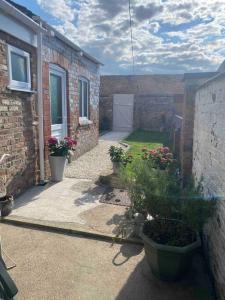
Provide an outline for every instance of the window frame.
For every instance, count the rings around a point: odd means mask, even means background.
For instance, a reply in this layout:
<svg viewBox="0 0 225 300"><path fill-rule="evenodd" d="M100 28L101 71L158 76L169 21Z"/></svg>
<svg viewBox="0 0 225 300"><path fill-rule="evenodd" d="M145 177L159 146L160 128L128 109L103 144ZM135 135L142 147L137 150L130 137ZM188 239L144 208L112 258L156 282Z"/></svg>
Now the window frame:
<svg viewBox="0 0 225 300"><path fill-rule="evenodd" d="M84 77L80 77L78 82L78 86L80 81L81 83L82 95L81 99L82 97L82 112L80 112L80 102L79 105L79 118L86 119L88 120L89 118L89 101L90 103L89 94L90 94L89 91L90 81L86 78ZM84 86L83 82L86 82L87 84L87 116L84 116ZM79 95L79 102L80 100L80 93Z"/></svg>
<svg viewBox="0 0 225 300"><path fill-rule="evenodd" d="M27 52L21 49L8 44L8 59L9 77L9 88L11 88L17 90L21 90L30 91L31 89L31 81L30 62L30 54ZM11 54L12 52L21 56L25 58L26 59L26 63L27 71L26 69L27 75L27 82L13 80L12 73L12 58Z"/></svg>

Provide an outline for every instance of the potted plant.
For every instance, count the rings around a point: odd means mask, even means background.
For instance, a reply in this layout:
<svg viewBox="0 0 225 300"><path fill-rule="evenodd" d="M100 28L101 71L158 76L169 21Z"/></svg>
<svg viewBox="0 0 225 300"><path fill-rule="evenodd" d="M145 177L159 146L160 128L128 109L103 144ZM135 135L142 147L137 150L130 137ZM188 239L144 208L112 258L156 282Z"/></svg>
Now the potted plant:
<svg viewBox="0 0 225 300"><path fill-rule="evenodd" d="M126 154L126 153L121 147L111 146L109 150L110 157L111 161L113 164L113 170L114 174L118 174L121 167L122 166L126 166L129 162L130 164L133 158L131 154Z"/></svg>
<svg viewBox="0 0 225 300"><path fill-rule="evenodd" d="M62 140L58 140L57 138L53 137L51 137L48 141L49 156L49 160L51 173L51 180L54 182L58 182L63 180L64 171L65 165L66 160L74 149L77 143L75 140L70 137L66 137Z"/></svg>
<svg viewBox="0 0 225 300"><path fill-rule="evenodd" d="M1 186L2 184L3 189L0 189L0 213L1 217L5 217L9 215L12 211L14 202L13 200L13 196L11 195L6 195L5 184L4 185L5 179L3 178L1 178L0 183ZM10 157L10 154L4 154L0 159L0 166L4 164L6 160L6 159Z"/></svg>
<svg viewBox="0 0 225 300"><path fill-rule="evenodd" d="M6 195L2 197L0 197L0 207L1 217L5 217L9 215L12 211L14 203L13 198L13 196L11 195Z"/></svg>
<svg viewBox="0 0 225 300"><path fill-rule="evenodd" d="M174 167L176 163L173 158L168 148L159 148L153 152L145 149L141 159L135 160L124 174L127 185L132 202L132 210L145 216L145 221L141 229L140 236L143 240L147 260L154 275L162 280L173 281L181 278L191 264L191 260L195 252L201 245L199 233L208 219L213 213L214 201L205 200L200 196L199 189L195 189L193 183L185 189L181 188L179 174Z"/></svg>

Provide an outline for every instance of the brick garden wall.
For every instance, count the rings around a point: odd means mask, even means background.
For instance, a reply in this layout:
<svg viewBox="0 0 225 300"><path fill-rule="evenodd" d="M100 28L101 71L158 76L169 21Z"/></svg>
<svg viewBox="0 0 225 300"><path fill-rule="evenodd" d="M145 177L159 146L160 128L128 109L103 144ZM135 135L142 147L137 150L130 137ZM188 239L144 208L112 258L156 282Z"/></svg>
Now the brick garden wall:
<svg viewBox="0 0 225 300"><path fill-rule="evenodd" d="M28 187L33 185L37 182L39 174L38 157L38 133L36 124L38 120L37 111L37 95L32 93L13 91L8 89L7 87L9 83L9 73L7 62L7 43L22 49L30 53L31 69L32 89L36 89L36 50L29 45L11 36L0 31L0 156L5 153L9 153L11 156L4 165L0 167L0 193L4 193L6 188L8 193L11 193L17 195L24 191Z"/></svg>
<svg viewBox="0 0 225 300"><path fill-rule="evenodd" d="M145 130L158 131L170 131L172 127L173 118L174 114L178 114L176 107L175 100L179 96L144 95L138 95L135 97L134 116L134 128L136 129L140 128ZM183 97L184 96L180 95L180 102L183 103Z"/></svg>
<svg viewBox="0 0 225 300"><path fill-rule="evenodd" d="M167 126L171 119L171 114L182 114L184 86L182 81L183 75L140 75L138 76L101 76L100 93L100 127L106 117L108 121L110 130L112 129L113 117L113 94L135 94L134 113L134 129L139 128L156 131L169 127Z"/></svg>
<svg viewBox="0 0 225 300"><path fill-rule="evenodd" d="M205 196L222 196L222 200L218 201L217 214L210 223L206 226L205 233L205 248L210 260L211 269L215 279L218 295L221 300L225 299L225 265L224 261L225 245L225 203L224 199L225 191L225 120L225 75L223 74L211 81L198 90L195 99L194 137L193 150L193 173L197 183L201 182Z"/></svg>
<svg viewBox="0 0 225 300"><path fill-rule="evenodd" d="M195 94L198 87L205 82L211 77L215 75L215 73L204 73L188 73L184 75L184 97L183 114L182 112L183 119L181 131L180 156L181 167L184 186L187 183L191 175L192 171L193 146L193 131L194 127L195 105Z"/></svg>
<svg viewBox="0 0 225 300"><path fill-rule="evenodd" d="M47 145L47 141L51 134L50 108L49 85L49 65L50 63L58 65L66 71L67 77L67 103L68 101L67 111L68 135L75 137L77 132L79 131L79 138L74 158L76 158L94 147L98 143L99 129L99 115L98 111L99 107L99 67L95 64L81 56L77 52L55 37L45 36L43 43L43 97L45 114L44 115L44 128L45 142ZM89 118L92 122L92 124L88 126L79 126L79 106L78 83L79 77L84 77L88 79L90 83L90 93L89 114ZM46 162L48 165L48 151L46 146L46 152L45 154ZM48 168L47 170L47 175L49 175Z"/></svg>

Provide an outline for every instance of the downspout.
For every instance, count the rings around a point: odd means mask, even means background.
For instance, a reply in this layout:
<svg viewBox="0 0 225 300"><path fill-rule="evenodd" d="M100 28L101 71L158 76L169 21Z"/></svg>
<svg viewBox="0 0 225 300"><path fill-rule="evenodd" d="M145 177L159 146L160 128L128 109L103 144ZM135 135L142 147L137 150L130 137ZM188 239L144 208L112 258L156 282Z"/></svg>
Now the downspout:
<svg viewBox="0 0 225 300"><path fill-rule="evenodd" d="M46 184L45 183L45 173L44 152L44 135L43 114L43 100L42 73L42 31L38 32L37 43L37 79L38 99L38 111L39 121L38 125L39 133L39 151L40 171L40 185ZM40 21L40 27L42 27L42 23Z"/></svg>

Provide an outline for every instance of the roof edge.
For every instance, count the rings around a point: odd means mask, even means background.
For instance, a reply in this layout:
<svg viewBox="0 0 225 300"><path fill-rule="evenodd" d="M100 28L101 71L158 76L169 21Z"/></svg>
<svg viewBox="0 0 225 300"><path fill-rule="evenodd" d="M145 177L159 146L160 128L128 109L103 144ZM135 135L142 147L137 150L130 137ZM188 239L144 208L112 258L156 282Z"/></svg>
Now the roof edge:
<svg viewBox="0 0 225 300"><path fill-rule="evenodd" d="M8 2L4 0L0 0L0 8L9 15L10 15L16 18L16 19L30 28L35 32L44 32L45 30L39 24L34 21L21 11L14 6Z"/></svg>
<svg viewBox="0 0 225 300"><path fill-rule="evenodd" d="M224 72L218 73L213 77L209 79L206 81L196 89L196 92L203 88L209 84L217 79L219 79L225 77L225 70Z"/></svg>
<svg viewBox="0 0 225 300"><path fill-rule="evenodd" d="M84 57L85 57L90 60L96 64L103 66L104 64L99 61L95 58L86 52L81 48L75 44L69 39L67 38L58 31L52 26L50 25L46 22L44 22L48 28L54 32L55 36L59 38L60 40L64 42L72 48L78 52L82 52Z"/></svg>

